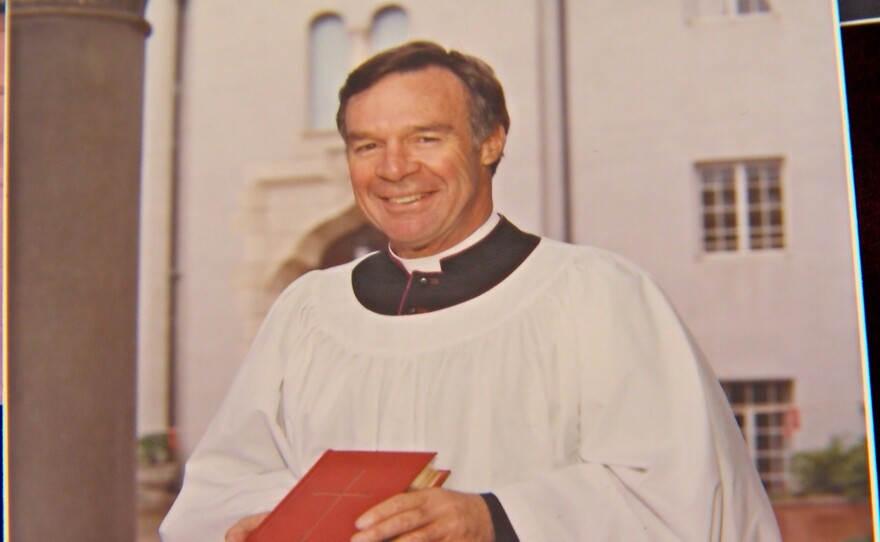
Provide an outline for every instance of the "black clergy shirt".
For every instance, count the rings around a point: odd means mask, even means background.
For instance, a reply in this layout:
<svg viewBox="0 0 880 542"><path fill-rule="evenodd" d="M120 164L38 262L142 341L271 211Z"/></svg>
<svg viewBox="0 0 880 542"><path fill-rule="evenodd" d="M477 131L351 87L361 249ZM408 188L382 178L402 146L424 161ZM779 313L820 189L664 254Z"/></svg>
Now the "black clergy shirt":
<svg viewBox="0 0 880 542"><path fill-rule="evenodd" d="M502 216L499 222L486 237L462 251L441 260L441 272L415 272L411 274L387 250L371 255L358 264L352 272L352 287L359 302L366 308L377 313L387 315L407 315L434 311L453 306L481 295L504 280L523 262L539 243L540 237L522 232Z"/></svg>

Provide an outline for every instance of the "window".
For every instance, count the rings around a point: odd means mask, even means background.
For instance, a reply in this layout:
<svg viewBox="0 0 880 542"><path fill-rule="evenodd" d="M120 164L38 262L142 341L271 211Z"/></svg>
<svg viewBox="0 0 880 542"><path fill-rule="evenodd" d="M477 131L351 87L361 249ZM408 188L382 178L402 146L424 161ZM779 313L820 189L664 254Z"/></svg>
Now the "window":
<svg viewBox="0 0 880 542"><path fill-rule="evenodd" d="M793 433L798 427L797 411L793 402L793 380L760 380L758 381L730 381L722 382L722 386L732 407L737 421L749 448L765 488L771 496L785 493L788 489L788 468L790 457L790 443Z"/></svg>
<svg viewBox="0 0 880 542"><path fill-rule="evenodd" d="M688 19L701 18L735 17L760 13L767 13L771 11L770 0L684 0L685 15Z"/></svg>
<svg viewBox="0 0 880 542"><path fill-rule="evenodd" d="M737 0L737 14L745 14L765 12L770 11L769 3L768 0Z"/></svg>
<svg viewBox="0 0 880 542"><path fill-rule="evenodd" d="M335 130L335 117L338 104L338 91L342 86L356 56L355 52L368 50L374 53L405 42L408 36L408 16L400 7L390 6L377 11L374 16L368 33L364 30L352 30L347 28L342 18L334 13L325 13L314 18L309 29L309 126L312 130Z"/></svg>
<svg viewBox="0 0 880 542"><path fill-rule="evenodd" d="M309 36L310 56L310 92L309 127L316 130L333 130L335 126L335 117L338 101L337 94L344 81L350 65L350 42L347 30L342 19L334 14L326 14L316 18L311 24Z"/></svg>
<svg viewBox="0 0 880 542"><path fill-rule="evenodd" d="M400 44L407 40L408 32L408 28L407 15L401 8L395 7L387 7L377 12L374 17L372 24L370 36L370 41L371 51L374 53Z"/></svg>
<svg viewBox="0 0 880 542"><path fill-rule="evenodd" d="M699 180L702 210L702 244L704 252L723 252L775 250L783 249L785 244L781 173L781 159L735 162L709 163L697 164L696 168Z"/></svg>

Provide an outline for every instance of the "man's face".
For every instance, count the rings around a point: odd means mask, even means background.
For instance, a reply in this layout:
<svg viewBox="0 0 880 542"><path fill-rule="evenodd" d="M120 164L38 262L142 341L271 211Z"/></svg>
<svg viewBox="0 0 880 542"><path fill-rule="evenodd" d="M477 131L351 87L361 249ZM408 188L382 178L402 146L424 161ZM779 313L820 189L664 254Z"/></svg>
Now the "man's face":
<svg viewBox="0 0 880 542"><path fill-rule="evenodd" d="M504 132L500 128L477 148L473 143L465 85L451 72L437 66L412 72L390 74L349 100L346 110L347 158L355 198L368 219L388 237L395 252L402 257L420 257L438 253L462 241L488 218L492 210L491 174L488 166L499 158L504 144Z"/></svg>

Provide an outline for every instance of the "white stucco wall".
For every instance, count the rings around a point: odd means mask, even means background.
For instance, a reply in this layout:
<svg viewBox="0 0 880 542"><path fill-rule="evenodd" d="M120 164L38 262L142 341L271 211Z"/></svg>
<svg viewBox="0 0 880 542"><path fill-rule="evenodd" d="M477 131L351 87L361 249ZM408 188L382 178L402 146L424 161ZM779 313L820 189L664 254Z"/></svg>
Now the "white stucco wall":
<svg viewBox="0 0 880 542"><path fill-rule="evenodd" d="M610 2L570 2L570 55L572 97L572 162L576 241L603 246L624 254L648 269L666 289L707 353L721 379L794 378L802 425L794 444L802 448L825 446L830 434L864 435L853 266L833 14L830 3L774 0L770 14L688 19L681 0L665 0L629 7ZM696 161L761 158L776 157L783 159L783 190L787 245L784 251L734 254L702 254L699 184L693 168Z"/></svg>

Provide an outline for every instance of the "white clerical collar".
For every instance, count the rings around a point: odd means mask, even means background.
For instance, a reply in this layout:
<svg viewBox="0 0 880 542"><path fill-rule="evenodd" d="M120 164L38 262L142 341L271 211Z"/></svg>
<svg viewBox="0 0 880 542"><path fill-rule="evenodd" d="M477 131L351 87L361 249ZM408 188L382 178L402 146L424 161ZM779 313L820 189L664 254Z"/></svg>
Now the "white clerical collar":
<svg viewBox="0 0 880 542"><path fill-rule="evenodd" d="M403 258L399 256L389 247L390 254L411 274L416 271L423 272L441 272L441 260L454 254L459 253L477 243L489 234L500 221L500 215L493 212L487 221L464 240L450 248L437 254L432 255L419 258Z"/></svg>

